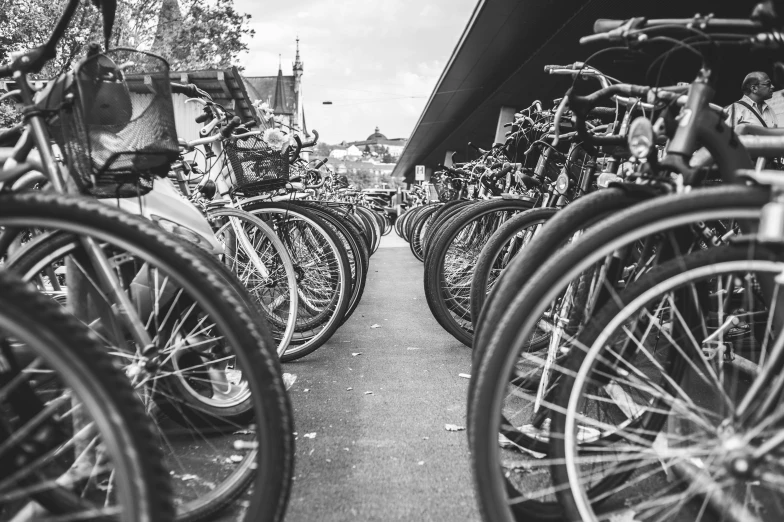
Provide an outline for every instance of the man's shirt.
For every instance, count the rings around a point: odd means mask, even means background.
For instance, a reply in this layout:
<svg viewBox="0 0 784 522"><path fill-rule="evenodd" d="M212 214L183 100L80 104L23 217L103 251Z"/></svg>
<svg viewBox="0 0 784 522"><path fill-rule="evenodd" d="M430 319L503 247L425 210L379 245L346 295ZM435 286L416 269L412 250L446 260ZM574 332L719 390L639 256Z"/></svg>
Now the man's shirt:
<svg viewBox="0 0 784 522"><path fill-rule="evenodd" d="M738 125L747 124L761 126L759 118L753 114L751 110L736 102L727 109L730 115L726 121L727 125L734 128ZM769 128L778 127L777 116L771 107L767 105L764 101L759 105L746 95L740 99L755 109L765 122Z"/></svg>

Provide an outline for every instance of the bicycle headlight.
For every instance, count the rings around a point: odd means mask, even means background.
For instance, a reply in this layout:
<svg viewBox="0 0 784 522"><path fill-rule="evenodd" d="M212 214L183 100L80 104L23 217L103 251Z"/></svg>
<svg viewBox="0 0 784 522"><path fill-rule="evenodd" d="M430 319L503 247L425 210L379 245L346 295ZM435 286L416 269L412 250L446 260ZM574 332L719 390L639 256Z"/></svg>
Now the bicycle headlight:
<svg viewBox="0 0 784 522"><path fill-rule="evenodd" d="M650 153L654 143L654 134L651 122L646 117L638 117L631 123L628 134L628 145L632 156L641 159L647 158Z"/></svg>
<svg viewBox="0 0 784 522"><path fill-rule="evenodd" d="M568 191L569 185L569 180L568 176L565 172L561 172L558 176L556 180L556 191L560 194L564 195Z"/></svg>
<svg viewBox="0 0 784 522"><path fill-rule="evenodd" d="M200 245L202 241L200 235L190 229L172 221L156 215L151 215L152 221L164 230L179 237L197 245Z"/></svg>

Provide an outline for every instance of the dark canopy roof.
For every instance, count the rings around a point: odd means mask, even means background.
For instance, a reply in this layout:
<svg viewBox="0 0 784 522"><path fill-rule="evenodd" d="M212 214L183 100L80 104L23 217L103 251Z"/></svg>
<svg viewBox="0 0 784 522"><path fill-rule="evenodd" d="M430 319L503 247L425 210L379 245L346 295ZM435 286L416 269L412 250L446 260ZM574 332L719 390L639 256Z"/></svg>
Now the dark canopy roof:
<svg viewBox="0 0 784 522"><path fill-rule="evenodd" d="M456 161L463 161L471 157L468 141L486 147L492 144L501 106L524 108L538 98L546 105L563 94L571 82L565 78L544 75L543 66L549 64L565 64L584 60L602 46L579 46L580 36L591 34L594 21L599 18L625 19L633 16L662 17L689 17L697 13L728 17L744 17L750 14L755 2L716 2L712 0L566 0L554 1L530 0L480 0L438 82L394 171L394 175L413 181L415 164L433 167L444 161L446 151L457 151ZM744 52L744 60L729 61L721 73L722 83L718 98L722 104L740 97L740 83L744 75L755 68L770 69L770 62L762 58L748 60ZM591 63L622 80L644 82L647 63L615 53ZM666 70L673 74L672 80L690 81L696 71L697 62L671 59Z"/></svg>

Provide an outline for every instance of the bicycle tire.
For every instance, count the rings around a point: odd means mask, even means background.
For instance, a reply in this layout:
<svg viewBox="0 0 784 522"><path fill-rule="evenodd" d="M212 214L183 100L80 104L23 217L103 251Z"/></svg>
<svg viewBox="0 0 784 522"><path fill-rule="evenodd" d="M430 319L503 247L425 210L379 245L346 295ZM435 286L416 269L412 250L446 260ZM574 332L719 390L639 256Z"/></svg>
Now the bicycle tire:
<svg viewBox="0 0 784 522"><path fill-rule="evenodd" d="M653 194L640 191L627 191L621 188L609 188L583 196L552 217L537 236L520 255L516 256L499 278L492 290L486 297L474 325L474 337L472 361L475 363L480 360L491 337L496 330L503 314L528 280L543 263L555 255L558 250L577 232L611 213L616 212L651 198Z"/></svg>
<svg viewBox="0 0 784 522"><path fill-rule="evenodd" d="M723 186L694 191L683 195L655 198L614 214L592 227L579 240L549 259L539 268L518 293L497 325L484 354L472 371L472 392L469 396L469 438L475 489L483 517L490 520L517 520L508 506L508 485L499 472L498 438L504 390L510 370L516 363L519 351L516 347L525 346L527 335L555 295L587 267L636 237L644 237L657 232L697 221L735 216L744 219L758 216L761 208L770 198L769 189L758 187ZM554 507L550 516L560 519L564 513ZM526 517L536 515L529 512L520 515Z"/></svg>
<svg viewBox="0 0 784 522"><path fill-rule="evenodd" d="M471 284L470 310L475 333L477 329L477 323L487 295L492 287L489 288L491 273L497 262L497 258L503 249L511 239L523 230L533 226L543 224L553 217L557 212L558 208L534 208L514 216L502 225L498 229L491 237L483 249L478 258ZM508 266L519 252L515 253L506 264ZM491 282L494 287L501 274Z"/></svg>
<svg viewBox="0 0 784 522"><path fill-rule="evenodd" d="M220 317L223 334L233 340L234 352L247 379L253 402L252 417L256 424L257 449L251 451L231 483L214 489L186 511L180 505L179 520L199 520L208 518L228 505L252 483L256 492L247 511L250 520L282 520L289 497L293 472L293 421L278 359L261 314L244 288L219 260L192 245L165 232L148 221L91 199L69 195L32 192L1 196L0 222L7 227L34 226L118 244L125 250L134 252L163 270L189 291L211 317ZM37 248L52 248L42 241ZM23 253L30 258L32 249Z"/></svg>
<svg viewBox="0 0 784 522"><path fill-rule="evenodd" d="M222 217L228 217L240 220L258 231L253 245L257 254L261 241L268 242L273 252L268 255L266 265L272 265L272 273L277 273L274 284L267 283L259 284L257 275L254 283L246 282L245 287L265 313L266 323L271 326L273 338L277 340L277 354L282 357L288 347L295 330L298 304L297 282L293 264L285 247L273 230L262 220L247 212L232 208L211 209L207 213L208 220L213 221ZM271 306L279 298L265 299L263 295L265 288L275 288L282 285L281 296L288 294L276 308L283 306L287 309L280 312L273 311ZM233 249L235 255L233 259L229 259L228 253L224 252L224 263L236 270L243 270L239 252L242 248L235 245ZM216 238L220 239L231 224L225 224L215 231ZM254 264L246 261L245 266ZM279 274L281 266L284 274ZM249 281L250 276L242 278ZM280 282L285 278L285 283ZM248 272L247 267L243 271Z"/></svg>
<svg viewBox="0 0 784 522"><path fill-rule="evenodd" d="M417 216L416 221L412 228L411 240L409 244L412 252L419 261L424 261L424 256L422 244L422 239L424 232L425 234L427 224L433 220L432 216L437 212L438 208L436 205L432 207L428 207L428 210L423 211Z"/></svg>
<svg viewBox="0 0 784 522"><path fill-rule="evenodd" d="M630 315L626 308L634 309L642 305L641 299L650 301L663 292L673 292L674 285L693 284L696 280L728 273L744 273L743 281L748 281L748 272L755 272L754 266L764 267L772 277L781 273L784 259L779 251L767 245L750 242L722 246L692 253L658 265L604 306L594 317L583 338L585 349L570 353L566 366L564 381L557 400L552 424L554 432L566 434L563 439L553 440L554 460L567 459L553 466L553 478L556 483L573 485L558 493L568 519L597 520L596 511L603 508L602 517L613 516L603 511L614 506L606 507L608 491L611 486L614 502L623 495L621 485L631 481L632 474L646 476L643 470L651 467L650 458L643 453L642 446L650 454L653 441L664 427L665 421L690 425L689 419L675 420L678 410L688 411L689 392L683 389L689 386L684 374L667 376L666 381L676 384L649 390L652 396L663 394L651 408L659 413L649 414L652 418L639 432L626 426L621 427L624 465L615 473L602 478L603 487L593 487L588 495L579 482L581 473L567 462L581 462L567 446L573 435L566 433L574 423L574 405L591 385L592 368L596 368L597 359L606 359L597 353L611 351L605 330L613 328ZM673 321L672 331L667 335L665 343L675 344L679 340L686 348L675 349L668 357L670 365L679 363L685 368L684 354L693 357L697 366L704 355L689 352L695 337L702 334L693 304L692 291L680 292L689 309L681 313L682 321ZM726 471L721 459L700 458L711 434L711 429L699 430L698 434L690 433L680 426L675 437L698 436L701 450L689 457L689 446L677 442L680 461L702 460L704 473L715 474L717 465L723 479ZM710 423L715 423L716 452L722 452L721 429L721 407L713 408L702 402L700 408L711 410ZM655 492L647 491L646 498L623 502L623 508L645 513L644 509L634 509L637 505L655 501ZM720 396L733 388L729 383L723 383L727 390L710 390L707 394ZM688 513L688 503L679 498L671 502ZM706 512L704 520L723 520L721 513L712 518ZM654 469L661 470L662 459L656 456ZM724 494L732 494L730 484L722 484ZM605 375L606 363L599 362L600 372ZM639 446L639 460L634 459L635 446ZM684 496L697 494L685 487ZM672 308L678 298L677 294L669 302ZM696 398L702 397L706 391L697 386L700 392ZM667 497L672 496L672 487L668 486ZM726 305L728 300L721 295L720 300ZM726 480L738 479L730 473ZM744 480L737 486L748 488ZM710 388L711 383L708 377L704 383ZM684 401L679 407L673 407L679 400ZM743 433L742 422L736 429ZM733 380L731 374L727 371L727 380ZM595 345L599 342L603 343L598 351ZM656 353L663 350L656 344ZM745 312L753 311L744 305ZM677 517L677 513L670 512L670 516ZM575 488L582 494L574 495ZM612 451L608 445L607 456ZM650 352L644 358L652 358Z"/></svg>
<svg viewBox="0 0 784 522"><path fill-rule="evenodd" d="M367 244L362 237L362 231L344 214L335 208L323 205L316 202L299 200L296 204L312 211L326 220L338 234L342 237L344 246L347 251L352 270L352 294L348 309L344 315L343 324L351 317L359 304L363 295L369 268L370 255Z"/></svg>
<svg viewBox="0 0 784 522"><path fill-rule="evenodd" d="M308 266L311 272L303 272L305 277L312 277L315 283L327 278L327 286L330 292L334 289L334 293L323 298L329 301L324 307L315 303L313 310L309 312L307 302L310 297L317 294L316 288L312 290L299 281L301 307L298 312L298 327L288 349L281 358L281 362L289 362L303 357L312 353L328 341L342 323L349 305L353 290L351 284L351 269L347 253L339 236L323 219L307 209L287 202L278 202L272 203L255 201L242 205L243 209L262 218L276 216L284 221L277 222L276 226L286 228L281 237L288 249L296 268L300 266ZM311 242L303 248L292 243L293 238L286 236L289 232L298 230L306 235L318 234L318 238L314 237L304 238ZM323 250L324 259L312 257L321 254L314 249ZM303 312L314 315L309 317L302 316ZM309 251L309 247L313 247L314 251Z"/></svg>
<svg viewBox="0 0 784 522"><path fill-rule="evenodd" d="M63 446L56 440L48 441L54 431L45 432L44 405L29 386L32 377L23 378L20 349L44 362L32 373L41 375L45 368L71 391L68 395L76 398L78 406L71 402L66 409L87 410L87 416L81 421L94 423L112 465L111 475L121 499L119 513L112 514L122 521L166 521L175 519L170 475L162 466L162 456L148 418L127 379L115 366L96 336L57 304L4 271L0 271L0 329L17 341L14 349L0 350L3 361L0 382L10 387L4 389L0 400L8 404L29 424L34 416L40 425L25 437L25 450L16 452L13 463L8 462L3 466L5 487L0 486L4 496L14 494L13 485L32 486L25 479L42 467L38 462ZM99 516L101 505L95 506L79 497L77 492L67 492L53 485L32 489L31 500L35 499L54 513L80 518L77 509L83 508ZM10 423L7 418L0 426L5 433L4 442L8 443ZM56 400L49 394L47 408ZM11 412L4 408L4 416ZM55 423L65 420L60 416ZM13 391L9 385L14 380Z"/></svg>
<svg viewBox="0 0 784 522"><path fill-rule="evenodd" d="M453 247L454 240L470 226L488 218L501 217L505 214L530 210L531 202L524 200L491 200L468 206L446 223L433 245L425 261L425 273L424 282L426 299L435 318L451 335L467 346L471 346L473 338L473 331L470 325L470 312L464 308L470 305L468 299L468 287L463 288L459 297L452 290L445 287L445 266L449 252L453 250L463 258L468 252L464 244L461 248ZM477 244L476 239L471 239L476 255L481 247L486 243L486 239L480 237ZM472 258L461 261L462 271L473 271ZM464 323L459 323L453 314L460 317Z"/></svg>

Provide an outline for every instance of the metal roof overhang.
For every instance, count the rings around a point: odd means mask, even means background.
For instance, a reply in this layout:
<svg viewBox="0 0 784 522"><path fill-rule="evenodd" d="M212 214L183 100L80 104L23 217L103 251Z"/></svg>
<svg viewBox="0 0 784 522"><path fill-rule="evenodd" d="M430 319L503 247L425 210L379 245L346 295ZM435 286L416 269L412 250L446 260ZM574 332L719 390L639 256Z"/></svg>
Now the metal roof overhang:
<svg viewBox="0 0 784 522"><path fill-rule="evenodd" d="M633 16L662 17L689 17L699 13L728 17L744 17L750 14L754 2L717 3L713 0L660 0L643 2L632 0L480 0L437 84L393 172L395 176L404 176L407 182L413 181L415 164L433 168L443 162L447 151L457 151L456 161L466 161L472 153L467 143L472 142L486 148L492 144L501 107L507 106L522 109L538 98L546 104L564 93L571 83L569 79L544 75L543 66L549 64L564 64L582 60L602 47L598 46L584 47L579 45L579 37L592 33L593 24L597 18L625 19ZM768 62L754 60L754 64L745 61L740 69L722 77L731 87L729 96L739 97L739 85L744 75L755 67L771 68ZM619 62L601 63L602 71L617 74L622 80L635 81L627 74L635 69L634 64Z"/></svg>
<svg viewBox="0 0 784 522"><path fill-rule="evenodd" d="M236 66L222 70L170 71L170 79L175 82L195 84L211 96L215 102L233 110L240 117L243 122L253 120L258 123L258 117L253 107L241 75Z"/></svg>

